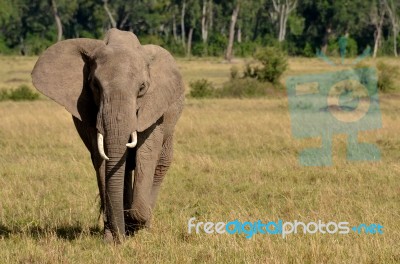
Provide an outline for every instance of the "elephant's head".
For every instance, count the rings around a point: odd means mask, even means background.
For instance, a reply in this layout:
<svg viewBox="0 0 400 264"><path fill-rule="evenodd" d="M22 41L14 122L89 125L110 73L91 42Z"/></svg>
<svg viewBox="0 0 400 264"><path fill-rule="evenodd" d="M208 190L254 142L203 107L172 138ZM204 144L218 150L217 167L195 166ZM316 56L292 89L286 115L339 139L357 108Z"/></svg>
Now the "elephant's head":
<svg viewBox="0 0 400 264"><path fill-rule="evenodd" d="M33 84L41 92L65 107L71 114L86 124L97 128L98 136L98 151L106 162L106 193L109 204L112 209L111 213L113 229L120 233L124 233L123 216L123 180L125 165L126 149L135 147L137 140L137 133L145 130L159 119L171 104L181 96L183 87L180 76L175 67L169 67L170 60L165 50L151 46L142 46L134 33L112 29L108 31L104 41L91 39L74 39L58 42L46 50L40 57L32 73Z"/></svg>

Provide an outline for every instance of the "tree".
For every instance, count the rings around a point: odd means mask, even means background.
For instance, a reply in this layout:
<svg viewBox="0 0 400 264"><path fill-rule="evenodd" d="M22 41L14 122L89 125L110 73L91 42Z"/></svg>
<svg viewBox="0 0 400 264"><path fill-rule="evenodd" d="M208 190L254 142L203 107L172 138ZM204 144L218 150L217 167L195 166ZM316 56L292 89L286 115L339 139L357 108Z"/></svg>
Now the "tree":
<svg viewBox="0 0 400 264"><path fill-rule="evenodd" d="M399 32L399 19L398 14L399 10L399 5L397 1L393 0L383 0L386 6L389 17L391 22L393 37L393 48L395 57L399 56L398 55L397 50L397 39Z"/></svg>
<svg viewBox="0 0 400 264"><path fill-rule="evenodd" d="M56 24L57 28L57 41L61 41L62 40L63 32L61 20L59 15L58 12L57 6L55 0L51 0L50 3Z"/></svg>
<svg viewBox="0 0 400 264"><path fill-rule="evenodd" d="M291 12L295 9L297 4L297 0L272 0L274 9L278 16L279 24L278 22L279 28L278 41L281 42L285 40L287 23L288 18Z"/></svg>
<svg viewBox="0 0 400 264"><path fill-rule="evenodd" d="M175 5L173 5L172 16L172 30L175 43L176 42L178 41L177 29L176 20L176 14L177 6Z"/></svg>
<svg viewBox="0 0 400 264"><path fill-rule="evenodd" d="M200 8L199 1L195 0L188 0L188 4L190 5L190 9L188 9L187 16L188 23L186 24L189 26L189 30L187 42L187 49L186 54L189 58L191 56L192 42L194 29L196 28L196 21L197 23L199 16L200 18Z"/></svg>
<svg viewBox="0 0 400 264"><path fill-rule="evenodd" d="M199 56L206 54L224 57L231 61L235 51L242 56L247 56L253 53L257 46L274 45L278 42L286 41L284 47L290 55L314 54L315 48L320 48L324 51L335 51L338 37L349 33L349 43L357 42L351 47L363 50L368 46L372 46L376 57L383 39L393 38L393 50L397 53L398 40L400 29L400 0L253 0L249 1L237 0L87 0L0 0L0 53L20 52L26 54L37 54L56 41L77 37L102 38L107 30L112 27L133 32L145 43L152 43L164 46L173 53L183 55L190 55L192 51Z"/></svg>
<svg viewBox="0 0 400 264"><path fill-rule="evenodd" d="M181 36L182 44L184 48L186 47L185 38L185 16L186 4L186 0L183 0L181 10Z"/></svg>
<svg viewBox="0 0 400 264"><path fill-rule="evenodd" d="M210 22L209 16L206 15L210 12L207 13L207 9L211 8L212 4L212 0L208 1L207 0L203 0L202 7L202 14L201 25L202 39L203 43L207 43L208 36L209 20Z"/></svg>
<svg viewBox="0 0 400 264"><path fill-rule="evenodd" d="M375 28L374 37L374 43L373 58L375 58L377 54L380 45L382 34L382 29L384 21L386 11L385 6L383 0L377 0L379 1L374 1L371 7L370 15L371 21Z"/></svg>
<svg viewBox="0 0 400 264"><path fill-rule="evenodd" d="M117 26L116 22L111 12L108 7L108 0L103 0L103 6L109 18L110 22L112 28L116 28Z"/></svg>
<svg viewBox="0 0 400 264"><path fill-rule="evenodd" d="M228 45L225 56L225 59L230 62L232 60L233 52L233 46L235 31L235 27L237 20L238 15L240 10L240 1L238 0L233 10L231 18L229 33L229 40Z"/></svg>
<svg viewBox="0 0 400 264"><path fill-rule="evenodd" d="M324 54L327 50L328 44L330 40L338 39L336 38L347 33L353 38L354 38L365 46L371 44L372 47L373 38L373 34L364 34L371 31L369 14L371 6L371 1L359 0L354 0L350 1L346 0L298 0L299 2L297 9L297 13L305 19L305 28L303 36L304 40L313 43L313 47L320 47Z"/></svg>

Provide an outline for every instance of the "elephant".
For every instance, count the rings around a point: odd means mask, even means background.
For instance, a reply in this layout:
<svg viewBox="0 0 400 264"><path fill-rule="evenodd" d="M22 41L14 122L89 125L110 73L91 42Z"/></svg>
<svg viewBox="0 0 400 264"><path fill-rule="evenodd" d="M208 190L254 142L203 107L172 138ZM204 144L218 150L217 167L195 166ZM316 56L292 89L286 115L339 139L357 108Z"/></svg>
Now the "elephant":
<svg viewBox="0 0 400 264"><path fill-rule="evenodd" d="M175 61L171 54L160 46L152 45L142 45L136 35L131 32L114 29L110 29L103 40L79 38L60 41L46 49L39 58L32 71L32 81L37 90L64 107L71 114L77 131L84 144L89 151L96 174L104 223L104 241L111 243L119 243L128 235L133 234L140 229L149 227L159 190L164 177L172 162L174 129L183 109L185 93L182 78Z"/></svg>

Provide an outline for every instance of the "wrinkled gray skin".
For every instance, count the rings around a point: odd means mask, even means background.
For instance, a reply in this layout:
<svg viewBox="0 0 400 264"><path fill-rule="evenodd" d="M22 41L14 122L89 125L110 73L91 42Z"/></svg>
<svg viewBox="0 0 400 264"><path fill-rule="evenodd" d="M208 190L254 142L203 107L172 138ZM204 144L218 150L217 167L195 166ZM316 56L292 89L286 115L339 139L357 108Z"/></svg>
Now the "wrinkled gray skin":
<svg viewBox="0 0 400 264"><path fill-rule="evenodd" d="M166 50L154 45L142 45L133 33L112 29L107 32L105 40L77 39L61 41L47 49L40 57L32 73L33 84L41 92L65 107L73 116L74 123L79 134L90 153L93 165L96 171L105 225L104 236L106 241L120 242L124 236L140 228L149 226L160 185L171 163L173 151L173 131L183 108L184 90L183 83L174 60ZM104 138L104 150L109 160L101 158L97 138L99 132ZM137 130L137 145L133 148L127 148L126 144L132 141L131 134Z"/></svg>

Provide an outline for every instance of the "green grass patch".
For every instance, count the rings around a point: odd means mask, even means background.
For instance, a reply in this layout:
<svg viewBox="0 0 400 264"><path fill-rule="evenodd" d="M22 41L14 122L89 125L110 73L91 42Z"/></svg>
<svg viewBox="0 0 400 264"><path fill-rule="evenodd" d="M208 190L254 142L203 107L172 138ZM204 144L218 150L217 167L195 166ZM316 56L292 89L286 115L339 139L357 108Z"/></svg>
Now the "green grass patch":
<svg viewBox="0 0 400 264"><path fill-rule="evenodd" d="M39 98L39 94L34 92L33 90L26 85L20 85L18 88L14 89L2 89L0 92L0 101L12 100L13 101L31 101L36 100Z"/></svg>

